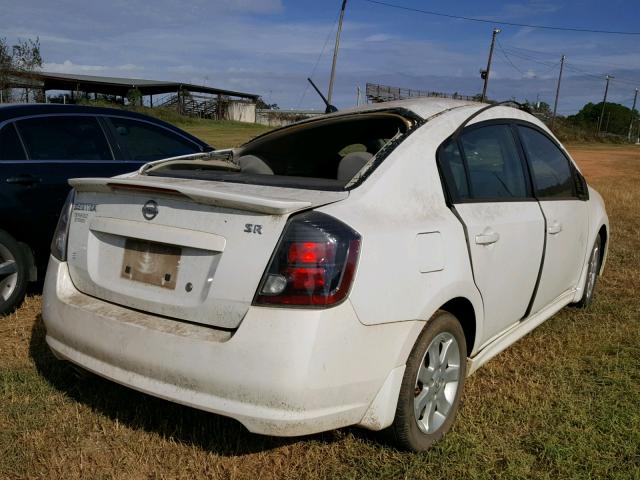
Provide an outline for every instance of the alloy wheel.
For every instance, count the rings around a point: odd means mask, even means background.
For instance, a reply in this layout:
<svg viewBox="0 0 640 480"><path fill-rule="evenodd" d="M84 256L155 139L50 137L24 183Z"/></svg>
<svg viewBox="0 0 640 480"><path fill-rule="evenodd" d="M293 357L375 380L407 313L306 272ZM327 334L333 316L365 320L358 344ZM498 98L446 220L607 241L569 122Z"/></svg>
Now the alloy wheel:
<svg viewBox="0 0 640 480"><path fill-rule="evenodd" d="M5 301L9 299L15 290L18 280L18 272L16 260L9 250L4 245L0 244L0 300Z"/></svg>
<svg viewBox="0 0 640 480"><path fill-rule="evenodd" d="M416 420L421 431L427 434L432 434L442 426L452 409L460 381L460 349L458 343L453 335L447 332L442 332L435 337L428 346L419 368L415 384L414 412Z"/></svg>

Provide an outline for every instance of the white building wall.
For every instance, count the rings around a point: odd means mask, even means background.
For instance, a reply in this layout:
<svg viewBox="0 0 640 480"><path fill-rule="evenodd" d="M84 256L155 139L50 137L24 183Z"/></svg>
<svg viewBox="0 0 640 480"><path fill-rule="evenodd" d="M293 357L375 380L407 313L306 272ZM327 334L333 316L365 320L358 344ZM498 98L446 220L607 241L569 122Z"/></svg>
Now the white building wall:
<svg viewBox="0 0 640 480"><path fill-rule="evenodd" d="M226 119L240 122L251 123L256 123L256 104L252 102L230 100L227 105Z"/></svg>

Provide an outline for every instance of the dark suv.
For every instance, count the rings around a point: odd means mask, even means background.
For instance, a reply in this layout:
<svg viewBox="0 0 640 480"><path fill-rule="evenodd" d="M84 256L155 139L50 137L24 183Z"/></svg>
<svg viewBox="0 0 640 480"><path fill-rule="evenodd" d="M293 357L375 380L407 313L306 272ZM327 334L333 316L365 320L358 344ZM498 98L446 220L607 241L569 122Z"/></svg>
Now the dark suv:
<svg viewBox="0 0 640 480"><path fill-rule="evenodd" d="M74 105L26 104L0 106L0 315L12 311L24 298L28 282L37 280L44 275L49 254L49 245L61 208L70 189L66 180L76 177L108 177L133 171L147 162L163 158L213 150L210 146L191 135L167 123L144 115L122 110Z"/></svg>

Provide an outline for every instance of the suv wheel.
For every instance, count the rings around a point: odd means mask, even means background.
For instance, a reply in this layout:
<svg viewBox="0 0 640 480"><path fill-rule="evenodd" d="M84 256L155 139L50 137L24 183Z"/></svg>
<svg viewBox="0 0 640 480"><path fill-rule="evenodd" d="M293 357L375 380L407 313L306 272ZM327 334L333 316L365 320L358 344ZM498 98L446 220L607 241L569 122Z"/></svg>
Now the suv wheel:
<svg viewBox="0 0 640 480"><path fill-rule="evenodd" d="M0 316L10 313L23 301L26 292L28 280L28 263L23 249L16 240L4 231L0 231Z"/></svg>
<svg viewBox="0 0 640 480"><path fill-rule="evenodd" d="M415 451L424 451L443 436L450 428L455 418L464 384L466 373L466 343L464 333L456 317L447 312L438 311L429 321L419 337L408 359L402 383L394 422L390 428L401 447Z"/></svg>

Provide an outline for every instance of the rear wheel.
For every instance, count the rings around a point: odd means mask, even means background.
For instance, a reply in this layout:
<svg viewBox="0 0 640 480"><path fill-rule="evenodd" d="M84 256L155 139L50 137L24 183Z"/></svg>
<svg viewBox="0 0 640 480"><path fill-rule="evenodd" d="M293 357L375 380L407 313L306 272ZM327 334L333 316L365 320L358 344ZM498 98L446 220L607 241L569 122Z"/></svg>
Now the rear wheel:
<svg viewBox="0 0 640 480"><path fill-rule="evenodd" d="M587 274L583 296L575 305L580 308L587 308L592 302L594 297L601 260L602 254L602 240L599 234L594 244L589 260Z"/></svg>
<svg viewBox="0 0 640 480"><path fill-rule="evenodd" d="M0 316L10 313L23 301L26 292L28 280L28 271L27 260L23 250L16 240L4 231L0 231Z"/></svg>
<svg viewBox="0 0 640 480"><path fill-rule="evenodd" d="M464 384L466 373L466 344L463 330L456 317L447 312L439 311L434 315L420 335L409 357L403 379L394 421L390 428L400 446L412 451L424 451L443 436L450 428L455 418Z"/></svg>

